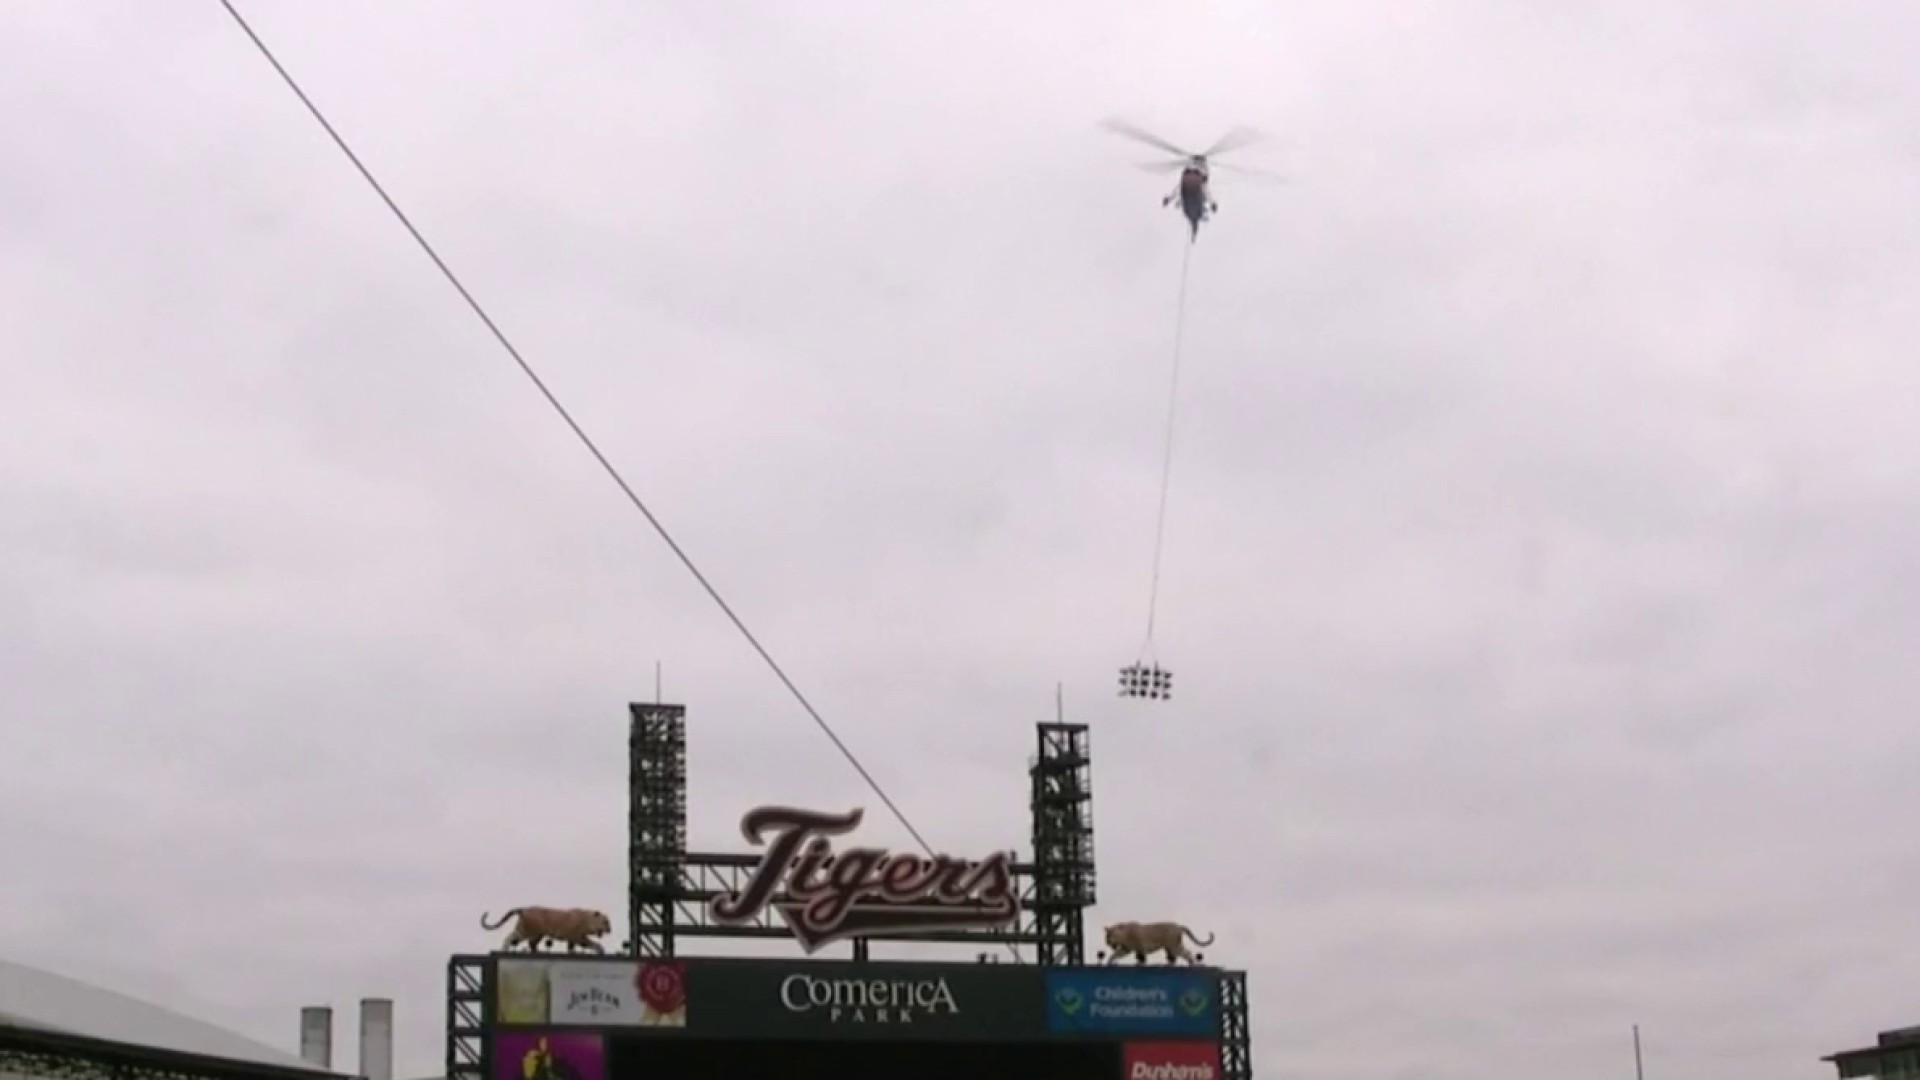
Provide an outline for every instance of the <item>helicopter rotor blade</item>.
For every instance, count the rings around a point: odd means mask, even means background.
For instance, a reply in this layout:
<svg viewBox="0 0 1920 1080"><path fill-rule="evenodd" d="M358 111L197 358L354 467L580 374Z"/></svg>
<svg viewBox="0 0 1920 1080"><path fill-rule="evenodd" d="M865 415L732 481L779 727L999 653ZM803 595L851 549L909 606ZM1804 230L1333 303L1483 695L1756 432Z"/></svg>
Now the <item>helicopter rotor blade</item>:
<svg viewBox="0 0 1920 1080"><path fill-rule="evenodd" d="M1290 182L1288 177L1266 170L1231 163L1211 162L1210 168L1223 170L1272 185L1286 184Z"/></svg>
<svg viewBox="0 0 1920 1080"><path fill-rule="evenodd" d="M1185 159L1196 155L1118 118L1109 118L1101 123L1102 127L1111 132L1131 138Z"/></svg>
<svg viewBox="0 0 1920 1080"><path fill-rule="evenodd" d="M1204 155L1209 158L1262 140L1267 137L1258 130L1243 126L1236 126L1223 135Z"/></svg>
<svg viewBox="0 0 1920 1080"><path fill-rule="evenodd" d="M1137 167L1150 172L1167 173L1185 168L1188 163L1184 160L1174 160L1157 162L1139 163Z"/></svg>

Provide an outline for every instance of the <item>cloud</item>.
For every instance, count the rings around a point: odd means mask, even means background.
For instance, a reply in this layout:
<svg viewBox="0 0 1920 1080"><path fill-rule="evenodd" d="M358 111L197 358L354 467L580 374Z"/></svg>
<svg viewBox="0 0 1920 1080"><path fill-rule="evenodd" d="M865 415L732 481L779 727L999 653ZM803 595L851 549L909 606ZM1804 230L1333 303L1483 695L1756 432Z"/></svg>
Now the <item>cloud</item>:
<svg viewBox="0 0 1920 1080"><path fill-rule="evenodd" d="M1600 14L1481 3L1278 12L1257 5L928 9L875 3L799 8L353 4L246 6L258 27L715 584L929 835L954 848L1004 847L1025 834L1023 762L1062 682L1070 715L1094 723L1103 918L1176 917L1221 934L1213 958L1249 968L1261 1073L1619 1075L1637 1022L1659 1075L1823 1075L1817 1056L1900 1023L1914 865L1893 837L1912 814L1914 578L1914 145L1913 12L1888 2L1811 15L1789 4L1634 5ZM9 41L0 284L11 299L0 370L0 658L13 718L0 727L0 841L18 872L0 907L0 951L174 1002L288 1047L298 1004L397 997L403 1074L439 1070L445 957L488 944L477 916L524 902L622 904L624 703L664 688L691 709L695 842L732 847L737 813L763 800L879 807L218 11L126 5L24 14ZM1156 654L1177 674L1173 704L1133 708L1110 697L1114 670L1140 654L1181 233L1131 148L1092 127L1115 112L1195 144L1238 122L1281 136L1244 156L1291 176L1286 188L1221 187L1195 258Z"/></svg>

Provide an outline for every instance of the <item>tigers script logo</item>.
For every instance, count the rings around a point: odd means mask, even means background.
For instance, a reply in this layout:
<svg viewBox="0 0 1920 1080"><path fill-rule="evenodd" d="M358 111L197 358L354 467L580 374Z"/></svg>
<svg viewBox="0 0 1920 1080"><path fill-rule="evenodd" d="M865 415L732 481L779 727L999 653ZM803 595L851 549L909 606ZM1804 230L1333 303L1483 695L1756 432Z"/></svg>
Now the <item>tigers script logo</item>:
<svg viewBox="0 0 1920 1080"><path fill-rule="evenodd" d="M1010 853L997 853L977 862L943 855L927 857L875 848L851 848L835 853L828 838L852 832L862 822L863 810L834 814L779 807L759 807L742 819L742 832L750 843L767 847L743 889L716 897L709 906L714 922L726 925L748 924L770 907L782 917L806 952L851 937L905 936L927 931L994 928L1012 922L1018 915Z"/></svg>

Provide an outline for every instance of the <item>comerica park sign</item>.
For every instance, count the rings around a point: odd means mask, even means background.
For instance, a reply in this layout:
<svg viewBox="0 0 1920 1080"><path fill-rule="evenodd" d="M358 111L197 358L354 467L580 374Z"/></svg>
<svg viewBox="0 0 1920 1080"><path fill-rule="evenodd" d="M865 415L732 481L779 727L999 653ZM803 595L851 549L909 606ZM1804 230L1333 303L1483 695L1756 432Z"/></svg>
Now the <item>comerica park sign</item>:
<svg viewBox="0 0 1920 1080"><path fill-rule="evenodd" d="M925 932L1000 928L1015 922L1019 913L1010 853L997 853L977 861L944 855L924 856L881 849L852 847L835 852L829 838L854 832L864 817L861 809L839 814L772 806L753 809L742 818L742 833L749 842L766 848L742 889L713 898L709 908L714 922L724 925L748 925L770 907L782 917L806 953L833 942L856 937L911 937Z"/></svg>

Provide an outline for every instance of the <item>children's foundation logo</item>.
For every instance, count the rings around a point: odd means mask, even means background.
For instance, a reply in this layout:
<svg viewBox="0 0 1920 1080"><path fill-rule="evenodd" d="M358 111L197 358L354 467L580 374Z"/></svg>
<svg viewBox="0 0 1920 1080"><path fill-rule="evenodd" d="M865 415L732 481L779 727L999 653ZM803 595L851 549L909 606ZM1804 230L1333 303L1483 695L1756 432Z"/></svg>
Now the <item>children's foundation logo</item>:
<svg viewBox="0 0 1920 1080"><path fill-rule="evenodd" d="M1079 1031L1123 1034L1208 1036L1217 1034L1219 1024L1216 975L1201 971L1126 972L1075 971L1050 974L1048 987L1050 1026L1055 1031Z"/></svg>

